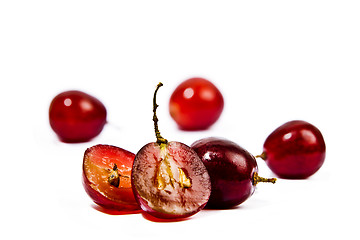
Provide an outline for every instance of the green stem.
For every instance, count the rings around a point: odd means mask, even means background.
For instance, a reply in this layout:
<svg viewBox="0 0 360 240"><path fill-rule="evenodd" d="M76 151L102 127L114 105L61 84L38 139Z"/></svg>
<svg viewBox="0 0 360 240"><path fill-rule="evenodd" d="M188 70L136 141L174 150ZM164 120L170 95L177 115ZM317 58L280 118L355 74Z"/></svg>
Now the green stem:
<svg viewBox="0 0 360 240"><path fill-rule="evenodd" d="M253 176L253 185L255 186L260 182L270 182L274 184L275 183L277 179L275 178L264 178L259 176L257 172L255 172Z"/></svg>
<svg viewBox="0 0 360 240"><path fill-rule="evenodd" d="M159 82L154 93L153 102L153 117L154 127L155 133L157 140L156 142L160 145L161 144L167 144L168 141L164 138L161 135L158 126L158 121L159 121L156 114L157 107L159 106L156 102L156 96L159 89L159 88L164 85L160 82Z"/></svg>
<svg viewBox="0 0 360 240"><path fill-rule="evenodd" d="M263 152L259 155L254 156L257 158L262 158L260 159L266 160L267 158L267 156L265 152Z"/></svg>

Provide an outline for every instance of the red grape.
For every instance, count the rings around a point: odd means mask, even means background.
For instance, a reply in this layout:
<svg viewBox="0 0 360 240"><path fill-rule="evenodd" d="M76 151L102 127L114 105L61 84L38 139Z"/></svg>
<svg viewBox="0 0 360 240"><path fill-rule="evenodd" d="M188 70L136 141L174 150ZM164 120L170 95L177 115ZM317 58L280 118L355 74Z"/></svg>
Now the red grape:
<svg viewBox="0 0 360 240"><path fill-rule="evenodd" d="M51 127L61 140L68 143L77 142L84 142L88 141L99 134L102 130L106 122L107 111L104 105L96 98L90 95L80 91L68 91L58 94L52 101L49 110L49 119Z"/></svg>
<svg viewBox="0 0 360 240"><path fill-rule="evenodd" d="M194 142L191 147L193 148L205 165L210 175L212 190L210 198L205 208L230 208L240 204L249 198L255 190L255 187L258 182L275 182L277 179L266 179L258 176L258 167L254 156L234 142L222 138L208 137Z"/></svg>
<svg viewBox="0 0 360 240"><path fill-rule="evenodd" d="M320 169L324 162L325 158L326 145L325 144L324 139L319 129L307 122L296 120L285 123L273 131L267 138L264 143L263 152L260 156L264 159L271 170L281 178L294 179L304 179L312 175Z"/></svg>
<svg viewBox="0 0 360 240"><path fill-rule="evenodd" d="M157 91L162 84L160 82L155 91L154 98L154 115L153 117L157 142L151 142L142 147L136 155L132 170L132 184L135 197L143 210L147 213L157 218L166 219L175 219L188 217L200 211L206 204L209 198L211 190L211 184L209 175L204 165L196 153L189 147L182 143L173 141L169 142L160 135L157 124L156 109L158 106L156 103L156 95Z"/></svg>
<svg viewBox="0 0 360 240"><path fill-rule="evenodd" d="M95 145L85 151L83 162L83 184L86 191L95 203L107 209L124 210L135 210L140 209L133 195L131 183L131 172L132 166L135 156L135 154L123 149L114 146L106 145Z"/></svg>
<svg viewBox="0 0 360 240"><path fill-rule="evenodd" d="M202 78L191 78L181 83L174 91L170 98L169 107L170 114L181 129L186 130L200 130L207 129L217 121L223 111L224 103L223 97L221 93L214 84L207 80Z"/></svg>

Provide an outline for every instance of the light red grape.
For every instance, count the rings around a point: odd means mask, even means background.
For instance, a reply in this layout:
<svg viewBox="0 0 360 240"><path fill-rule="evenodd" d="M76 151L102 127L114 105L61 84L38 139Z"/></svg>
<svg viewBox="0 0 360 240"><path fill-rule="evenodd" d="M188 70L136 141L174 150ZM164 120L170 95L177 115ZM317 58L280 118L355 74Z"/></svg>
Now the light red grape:
<svg viewBox="0 0 360 240"><path fill-rule="evenodd" d="M224 108L224 99L218 88L211 82L203 78L191 78L181 83L174 91L171 96L169 104L169 111L171 116L176 122L180 129L187 130L203 130L208 128L218 120Z"/></svg>

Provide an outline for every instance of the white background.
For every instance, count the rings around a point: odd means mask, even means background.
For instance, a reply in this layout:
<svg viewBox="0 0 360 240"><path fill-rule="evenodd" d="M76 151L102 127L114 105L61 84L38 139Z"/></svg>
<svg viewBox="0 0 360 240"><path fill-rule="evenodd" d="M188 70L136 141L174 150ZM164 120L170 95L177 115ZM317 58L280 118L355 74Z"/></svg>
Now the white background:
<svg viewBox="0 0 360 240"><path fill-rule="evenodd" d="M0 2L0 127L1 239L210 239L325 239L354 239L359 236L357 219L359 212L359 110L360 48L360 1L307 0L297 1L123 1L27 1L5 0ZM317 126L323 133L327 146L326 160L319 172L305 180L280 180L275 184L259 184L254 195L236 209L216 211L204 210L183 222L161 223L149 221L140 214L126 215L109 215L97 210L83 189L81 178L82 157L86 148L99 143L116 145L136 153L144 144L155 140L152 122L152 95L158 81L165 83L158 93L160 128L163 137L189 144L201 138L211 136L224 137L236 142L254 154L261 154L263 141L271 131L287 121L297 119L305 120ZM90 142L81 144L60 143L48 124L48 107L53 97L62 91L71 89L82 90L99 98L107 106L109 122L101 134ZM217 85L225 97L225 109L219 121L209 131L185 132L178 130L168 111L168 100L175 87L182 81L193 76L205 77ZM274 176L264 163L259 161L259 174L266 177Z"/></svg>

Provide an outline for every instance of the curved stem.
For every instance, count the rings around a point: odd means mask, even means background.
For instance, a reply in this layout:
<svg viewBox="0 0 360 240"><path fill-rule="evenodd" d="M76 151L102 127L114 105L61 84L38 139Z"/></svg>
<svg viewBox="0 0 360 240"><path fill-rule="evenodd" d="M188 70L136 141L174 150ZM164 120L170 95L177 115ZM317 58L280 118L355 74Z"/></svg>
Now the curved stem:
<svg viewBox="0 0 360 240"><path fill-rule="evenodd" d="M254 156L257 158L262 158L260 159L266 160L267 158L267 156L265 152L263 152L259 155Z"/></svg>
<svg viewBox="0 0 360 240"><path fill-rule="evenodd" d="M168 141L164 138L161 135L158 126L158 119L156 113L157 107L159 106L156 102L156 97L158 89L164 85L160 82L159 82L154 93L153 102L153 118L155 134L157 139L156 143L157 142L159 144L166 144Z"/></svg>
<svg viewBox="0 0 360 240"><path fill-rule="evenodd" d="M259 176L257 172L255 172L253 176L253 185L255 186L260 182L270 182L274 184L275 183L277 179L275 178L264 178Z"/></svg>

